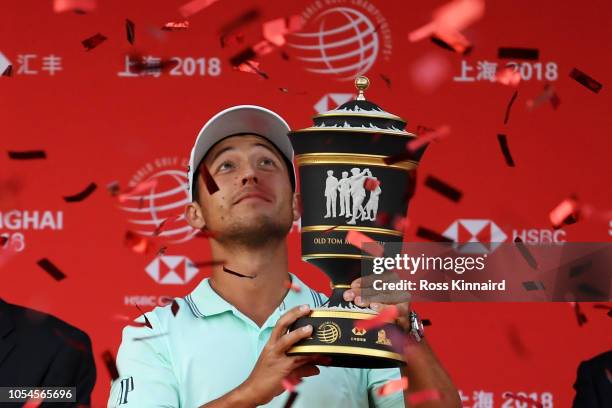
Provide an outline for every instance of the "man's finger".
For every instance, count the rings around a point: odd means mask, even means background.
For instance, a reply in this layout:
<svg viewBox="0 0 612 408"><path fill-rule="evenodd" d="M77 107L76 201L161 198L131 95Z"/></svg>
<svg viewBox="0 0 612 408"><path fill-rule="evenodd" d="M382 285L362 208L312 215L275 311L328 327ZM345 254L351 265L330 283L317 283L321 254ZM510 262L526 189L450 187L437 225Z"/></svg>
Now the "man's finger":
<svg viewBox="0 0 612 408"><path fill-rule="evenodd" d="M321 372L320 371L318 367L314 365L308 364L299 367L293 370L290 375L299 378L312 376L317 375Z"/></svg>
<svg viewBox="0 0 612 408"><path fill-rule="evenodd" d="M299 341L305 338L310 337L313 329L311 325L306 325L308 326L303 326L284 335L276 342L276 346L279 352L285 353L287 349Z"/></svg>
<svg viewBox="0 0 612 408"><path fill-rule="evenodd" d="M309 305L300 305L302 306L297 306L291 309L280 318L277 322L271 334L270 340L274 342L278 341L287 331L290 325L294 323L298 318L307 315L310 311Z"/></svg>

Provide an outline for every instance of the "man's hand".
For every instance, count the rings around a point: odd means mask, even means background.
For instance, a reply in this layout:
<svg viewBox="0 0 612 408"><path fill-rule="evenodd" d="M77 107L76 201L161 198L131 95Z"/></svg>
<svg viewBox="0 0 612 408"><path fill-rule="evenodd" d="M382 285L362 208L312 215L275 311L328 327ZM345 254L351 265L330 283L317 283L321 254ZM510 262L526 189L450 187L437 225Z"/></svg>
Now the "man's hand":
<svg viewBox="0 0 612 408"><path fill-rule="evenodd" d="M319 374L319 370L314 363L322 361L319 356L287 356L286 351L297 342L310 336L312 332L312 326L308 325L288 333L288 328L299 318L306 315L311 311L307 304L291 309L279 319L272 332L269 341L264 347L253 370L248 378L240 387L255 405L262 405L267 403L284 391L281 381L285 378L292 380L298 380L302 378Z"/></svg>
<svg viewBox="0 0 612 408"><path fill-rule="evenodd" d="M398 317L396 322L406 333L410 328L409 316L410 310L410 294L403 291L386 291L377 290L372 287L372 282L376 277L369 275L365 279L359 278L351 282L351 288L345 291L343 295L345 301L353 301L357 306L364 307L368 307L380 313L386 307L393 304L398 310Z"/></svg>

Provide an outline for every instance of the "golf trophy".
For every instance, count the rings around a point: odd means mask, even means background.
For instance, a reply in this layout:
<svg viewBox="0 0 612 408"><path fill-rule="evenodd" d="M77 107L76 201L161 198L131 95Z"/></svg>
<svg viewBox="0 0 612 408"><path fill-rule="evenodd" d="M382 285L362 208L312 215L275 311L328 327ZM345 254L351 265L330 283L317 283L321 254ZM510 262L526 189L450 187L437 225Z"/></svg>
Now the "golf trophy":
<svg viewBox="0 0 612 408"><path fill-rule="evenodd" d="M312 309L310 315L299 319L293 325L292 330L310 324L313 328L312 335L295 344L286 354L291 355L319 354L330 358L332 366L363 368L386 368L404 365L402 353L393 343L392 332L401 330L391 321L368 331L358 327L358 321L372 318L378 313L371 309L360 307L343 299L343 292L349 288L352 281L361 276L362 262L374 258L346 240L349 231L358 231L378 242L403 242L403 229L394 226L394 220L407 214L410 191L414 182L414 171L425 149L401 157L407 150L406 144L417 136L404 130L406 121L367 100L364 94L370 83L366 77L360 76L354 81L359 93L356 98L332 110L314 115L314 126L290 132L289 136L296 155L295 160L299 173L302 205L301 228L302 259L321 269L332 281L332 293L328 302ZM396 157L400 160L384 161L387 157Z"/></svg>

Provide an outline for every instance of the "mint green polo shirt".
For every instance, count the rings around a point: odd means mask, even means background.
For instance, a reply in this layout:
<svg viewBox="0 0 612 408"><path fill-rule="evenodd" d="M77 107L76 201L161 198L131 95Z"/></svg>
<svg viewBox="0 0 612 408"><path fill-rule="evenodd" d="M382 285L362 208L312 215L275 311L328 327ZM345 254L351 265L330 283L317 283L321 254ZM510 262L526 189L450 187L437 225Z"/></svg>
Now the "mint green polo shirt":
<svg viewBox="0 0 612 408"><path fill-rule="evenodd" d="M278 319L289 309L302 304L309 304L311 308L321 306L326 300L325 296L312 290L291 273L292 281L301 287L300 293L290 290L280 304L261 327L221 297L211 288L208 278L202 280L190 295L176 300L180 308L176 316L172 315L171 306L158 307L145 314L154 328L125 326L116 362L120 377L111 384L108 407L174 407L195 408L221 397L243 383L251 372ZM400 392L381 398L376 396L376 389L387 381L400 378L400 369L361 369L319 366L321 374L305 378L296 388L299 393L293 408L325 407L329 408L404 407L403 396ZM284 391L264 407L283 407L290 393ZM136 321L145 322L141 315Z"/></svg>

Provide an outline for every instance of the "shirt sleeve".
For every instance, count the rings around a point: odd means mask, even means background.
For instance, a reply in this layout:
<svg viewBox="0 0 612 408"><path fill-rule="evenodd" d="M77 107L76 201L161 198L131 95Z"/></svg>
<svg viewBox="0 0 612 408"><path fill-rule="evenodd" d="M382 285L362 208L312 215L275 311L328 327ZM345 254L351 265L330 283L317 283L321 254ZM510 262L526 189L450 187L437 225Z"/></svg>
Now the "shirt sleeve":
<svg viewBox="0 0 612 408"><path fill-rule="evenodd" d="M379 408L405 408L403 392L397 392L383 397L377 396L377 389L386 383L392 380L396 380L401 378L400 368L391 368L387 369L367 369L367 385L370 401L372 401L374 407Z"/></svg>
<svg viewBox="0 0 612 408"><path fill-rule="evenodd" d="M146 314L154 329L145 326L141 327L128 326L124 328L122 340L117 356L116 363L120 377L111 383L111 389L107 407L110 408L119 407L123 408L140 407L174 408L179 407L179 398L178 385L171 365L168 359L167 344L163 336L160 323L153 311ZM141 323L145 320L141 315L136 321Z"/></svg>

